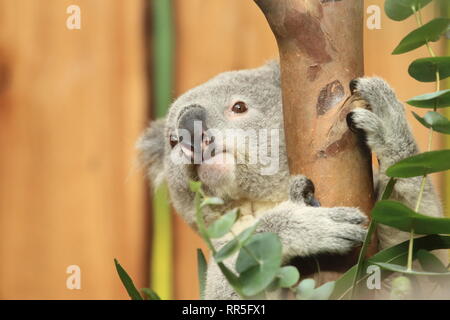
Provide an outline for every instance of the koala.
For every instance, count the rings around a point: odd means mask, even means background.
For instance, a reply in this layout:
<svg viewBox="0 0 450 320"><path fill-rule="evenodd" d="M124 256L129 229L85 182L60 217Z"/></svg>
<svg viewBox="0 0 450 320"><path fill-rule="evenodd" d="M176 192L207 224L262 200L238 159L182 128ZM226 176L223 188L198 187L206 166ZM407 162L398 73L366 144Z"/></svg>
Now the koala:
<svg viewBox="0 0 450 320"><path fill-rule="evenodd" d="M272 232L278 235L283 245L283 263L295 257L312 257L322 254L342 255L361 245L366 234L367 217L357 208L345 207L322 207L314 197L314 185L306 176L290 176L285 146L279 64L273 61L255 69L226 72L187 92L173 102L165 119L151 122L138 142L141 160L154 187L165 181L168 186L171 200L176 211L195 229L194 193L189 188L189 181L201 181L203 192L208 196L221 197L224 201L224 205L206 208L203 213L207 224L214 221L229 209L239 208L241 213L238 221L233 228L235 233L258 222L257 232ZM381 78L364 78L353 79L349 87L369 103L370 110L356 108L347 115L347 123L351 129L361 131L367 145L378 157L379 169L374 178L376 191L379 198L389 179L385 173L387 168L398 161L417 153L418 148L407 122L403 106L387 83ZM215 262L210 258L207 274L205 299L235 299L239 298L224 278ZM421 177L397 180L391 198L412 207L416 204ZM437 217L442 216L441 205L431 183L427 180L422 202L423 213ZM386 226L378 226L379 249L383 249L408 239L407 234ZM259 157L257 161L250 161L250 154L262 146L268 150L269 157ZM229 235L214 242L217 249L223 246L229 239ZM235 256L225 262L233 268ZM266 131L262 135L252 140L253 135ZM277 170L266 170L271 167Z"/></svg>

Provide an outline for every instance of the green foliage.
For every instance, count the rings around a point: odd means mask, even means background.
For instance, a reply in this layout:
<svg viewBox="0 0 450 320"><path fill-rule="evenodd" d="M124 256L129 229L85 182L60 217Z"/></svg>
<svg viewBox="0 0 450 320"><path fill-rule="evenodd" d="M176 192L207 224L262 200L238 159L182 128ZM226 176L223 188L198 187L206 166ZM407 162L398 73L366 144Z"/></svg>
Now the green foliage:
<svg viewBox="0 0 450 320"><path fill-rule="evenodd" d="M363 270L366 270L368 266L379 263L388 263L398 265L403 265L407 262L409 241L405 241L405 242L389 248L382 250L363 262ZM441 249L450 249L450 236L432 235L427 236L415 239L412 253L414 257L420 249L429 251ZM353 286L353 280L358 266L354 266L336 281L335 289L330 298L333 299L350 299ZM357 282L358 290L362 292L368 288L365 285L365 281L369 275L365 275L360 277ZM391 275L392 271L386 269L382 269L382 280Z"/></svg>
<svg viewBox="0 0 450 320"><path fill-rule="evenodd" d="M405 159L400 161L392 166L386 170L386 174L390 177L405 178L413 177L422 176L432 173L444 171L450 169L450 150L440 150L436 151L432 151L419 154Z"/></svg>
<svg viewBox="0 0 450 320"><path fill-rule="evenodd" d="M447 273L448 271L446 267L435 255L425 250L418 250L417 255L417 257L423 269L424 270L429 272L438 273Z"/></svg>
<svg viewBox="0 0 450 320"><path fill-rule="evenodd" d="M220 238L229 233L238 216L238 209L233 209L221 217L211 225L208 229L208 234L210 238Z"/></svg>
<svg viewBox="0 0 450 320"><path fill-rule="evenodd" d="M439 75L439 79L441 80L445 79L450 76L450 57L447 56L443 57L437 57L421 58L413 61L409 67L408 71L411 77L419 81L424 82L433 82L438 80L437 75Z"/></svg>
<svg viewBox="0 0 450 320"><path fill-rule="evenodd" d="M290 266L280 268L277 276L276 281L278 281L278 287L283 288L289 288L293 286L299 281L300 275L298 269L294 267Z"/></svg>
<svg viewBox="0 0 450 320"><path fill-rule="evenodd" d="M220 249L217 253L214 254L214 258L216 262L221 262L232 255L238 251L249 241L251 237L254 233L257 227L256 223L255 225L246 229Z"/></svg>
<svg viewBox="0 0 450 320"><path fill-rule="evenodd" d="M421 108L442 108L450 106L450 89L446 89L432 93L425 94L418 96L414 97L407 101L407 103L413 106Z"/></svg>
<svg viewBox="0 0 450 320"><path fill-rule="evenodd" d="M335 282L328 282L317 288L315 288L315 281L312 279L306 279L301 281L296 290L296 298L299 300L328 300L330 297L335 287Z"/></svg>
<svg viewBox="0 0 450 320"><path fill-rule="evenodd" d="M392 281L391 300L404 300L408 298L412 293L413 289L411 281L408 277L402 276L398 276L400 277L397 277Z"/></svg>
<svg viewBox="0 0 450 320"><path fill-rule="evenodd" d="M197 261L198 275L199 285L200 295L200 299L204 299L205 295L206 280L207 268L207 262L205 257L201 249L197 249Z"/></svg>
<svg viewBox="0 0 450 320"><path fill-rule="evenodd" d="M139 292L136 288L132 280L128 274L119 263L116 258L114 260L116 269L121 280L127 292L132 300L143 300L143 299Z"/></svg>
<svg viewBox="0 0 450 320"><path fill-rule="evenodd" d="M444 18L437 18L413 31L406 36L394 50L392 54L396 55L408 52L427 44L429 42L433 42L438 41L441 35L446 31L448 26L450 22L450 19Z"/></svg>
<svg viewBox="0 0 450 320"><path fill-rule="evenodd" d="M368 247L371 243L373 235L377 227L377 223L372 219L369 225L366 236L359 254L355 272L353 277L351 297L354 298L357 296L357 282L361 277L363 272L364 260L367 254ZM397 180L391 177L384 191L381 200L388 200L392 193Z"/></svg>
<svg viewBox="0 0 450 320"><path fill-rule="evenodd" d="M148 288L144 288L140 290L144 293L145 296L145 300L161 300L161 299L157 293L152 290Z"/></svg>
<svg viewBox="0 0 450 320"><path fill-rule="evenodd" d="M377 202L372 211L372 217L375 222L386 225L408 232L413 229L416 234L450 234L450 219L446 218L439 218L427 216L416 212L399 202L387 200Z"/></svg>
<svg viewBox="0 0 450 320"><path fill-rule="evenodd" d="M450 121L445 117L439 113L432 111L431 111L426 114L423 118L413 112L414 117L423 125L428 128L432 128L434 131L446 134L450 134Z"/></svg>
<svg viewBox="0 0 450 320"><path fill-rule="evenodd" d="M282 244L277 235L272 233L255 233L258 226L257 223L236 235L232 232L232 227L237 220L239 215L238 210L231 210L207 227L203 219L202 209L207 205L214 205L221 204L221 201L209 201L203 192L199 183L191 183L191 188L195 193L197 225L200 234L208 245L212 253L212 257L233 289L243 298L247 299L254 298L267 298L266 293L284 289L291 290L297 297L302 298L301 287L295 287L300 278L298 270L291 266L282 266ZM311 299L329 299L335 283L327 283L318 288L311 288ZM230 237L230 241L226 242L220 249L216 250L211 239ZM230 269L223 262L233 255L237 255L234 271ZM199 259L199 270L205 268L203 258ZM205 288L203 283L200 288Z"/></svg>
<svg viewBox="0 0 450 320"><path fill-rule="evenodd" d="M269 286L279 272L281 265L281 260L282 246L280 240L275 234L269 233L261 233L259 234L255 234L239 253L236 263L236 271L240 274L239 279L242 291L245 296L253 296L260 293Z"/></svg>
<svg viewBox="0 0 450 320"><path fill-rule="evenodd" d="M412 15L413 15L415 11L426 6L432 0L385 0L385 11L388 17L393 20L397 21L401 21L406 19Z"/></svg>

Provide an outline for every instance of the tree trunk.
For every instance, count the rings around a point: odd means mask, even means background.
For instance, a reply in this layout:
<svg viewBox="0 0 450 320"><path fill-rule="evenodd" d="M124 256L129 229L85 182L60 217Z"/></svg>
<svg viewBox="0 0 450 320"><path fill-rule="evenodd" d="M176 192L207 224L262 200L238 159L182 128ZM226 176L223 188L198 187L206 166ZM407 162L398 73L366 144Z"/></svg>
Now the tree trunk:
<svg viewBox="0 0 450 320"><path fill-rule="evenodd" d="M349 206L358 207L368 214L372 208L374 200L370 152L360 143L357 136L348 129L346 122L346 114L358 103L365 104L351 95L349 83L352 79L363 75L363 2L359 0L277 0L254 0L264 13L277 40L280 55L283 103L287 150L291 174L304 174L312 180L316 188L316 195L323 206ZM320 261L321 268L328 271L321 281L335 278L357 261L354 252L346 257L327 257Z"/></svg>

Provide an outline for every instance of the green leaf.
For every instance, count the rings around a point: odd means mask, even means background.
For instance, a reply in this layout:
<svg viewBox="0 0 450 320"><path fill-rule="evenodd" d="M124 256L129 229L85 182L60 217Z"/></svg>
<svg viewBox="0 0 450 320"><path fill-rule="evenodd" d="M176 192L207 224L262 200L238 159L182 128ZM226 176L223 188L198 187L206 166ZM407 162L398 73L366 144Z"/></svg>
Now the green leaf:
<svg viewBox="0 0 450 320"><path fill-rule="evenodd" d="M386 170L386 174L390 177L408 178L411 177L421 176L432 173L449 170L450 168L450 150L437 150L439 151L434 151L422 153L405 159L398 162Z"/></svg>
<svg viewBox="0 0 450 320"><path fill-rule="evenodd" d="M388 200L392 194L393 191L396 183L398 181L394 178L390 178L389 182L388 183L385 188L384 192L383 192L381 200Z"/></svg>
<svg viewBox="0 0 450 320"><path fill-rule="evenodd" d="M241 286L239 280L239 279L230 269L226 267L224 263L220 262L219 261L218 265L222 273L229 283L241 297L245 297L243 293L241 291Z"/></svg>
<svg viewBox="0 0 450 320"><path fill-rule="evenodd" d="M158 294L149 288L142 288L141 290L145 295L145 296L149 298L145 300L161 300L161 299Z"/></svg>
<svg viewBox="0 0 450 320"><path fill-rule="evenodd" d="M237 219L239 210L237 209L233 209L221 217L212 224L207 230L208 234L210 238L220 238L227 234L231 229L236 220Z"/></svg>
<svg viewBox="0 0 450 320"><path fill-rule="evenodd" d="M391 300L404 300L411 296L413 288L412 284L410 279L404 276L400 276L396 278L392 281L392 285L390 297Z"/></svg>
<svg viewBox="0 0 450 320"><path fill-rule="evenodd" d="M123 268L118 262L117 259L114 259L115 266L119 276L123 284L129 295L132 300L143 300L143 299L139 292L136 288L132 280L125 270Z"/></svg>
<svg viewBox="0 0 450 320"><path fill-rule="evenodd" d="M439 71L439 79L441 80L445 79L450 76L450 56L446 56L444 57L439 57L423 58L413 61L408 70L409 74L415 79L422 82L434 82L437 80L436 75Z"/></svg>
<svg viewBox="0 0 450 320"><path fill-rule="evenodd" d="M243 294L247 296L253 296L258 294L268 287L277 274L281 264L282 252L282 247L281 242L276 234L272 233L260 233L252 236L248 242L240 251L236 263L236 270L240 273L239 280Z"/></svg>
<svg viewBox="0 0 450 320"><path fill-rule="evenodd" d="M203 200L200 206L203 207L207 206L208 205L216 206L217 205L223 205L224 203L224 202L221 198L215 197L208 197Z"/></svg>
<svg viewBox="0 0 450 320"><path fill-rule="evenodd" d="M257 223L251 227L248 228L243 231L237 236L232 240L222 247L214 256L214 258L216 262L220 262L224 260L239 250L241 247L245 245L251 236L255 231L257 227Z"/></svg>
<svg viewBox="0 0 450 320"><path fill-rule="evenodd" d="M204 297L206 282L207 264L206 259L201 249L197 249L197 261L198 275L200 294L200 299L204 300Z"/></svg>
<svg viewBox="0 0 450 320"><path fill-rule="evenodd" d="M373 234L377 228L377 223L372 220L369 225L366 236L364 240L363 244L359 253L358 260L356 266L356 271L354 274L352 285L352 291L351 295L352 299L356 297L358 293L358 289L357 282L361 278L363 271L364 260L366 256L368 247L371 243ZM381 200L385 200L389 199L394 189L395 185L397 181L395 178L390 178L388 182L382 195Z"/></svg>
<svg viewBox="0 0 450 320"><path fill-rule="evenodd" d="M449 272L444 264L433 254L426 250L419 250L417 253L417 257L424 271L426 271L436 273L447 273Z"/></svg>
<svg viewBox="0 0 450 320"><path fill-rule="evenodd" d="M442 273L431 272L423 271L408 270L407 267L399 265L387 263L383 263L379 262L380 263L374 263L384 269L394 272L397 272L410 275L432 276L444 276L442 275L450 276L450 272Z"/></svg>
<svg viewBox="0 0 450 320"><path fill-rule="evenodd" d="M298 269L292 266L287 266L280 268L280 269L278 273L279 280L278 284L280 288L289 288L296 284L300 277L300 275Z"/></svg>
<svg viewBox="0 0 450 320"><path fill-rule="evenodd" d="M426 250L421 249L417 253L417 257L420 263L423 270L426 271L436 273L447 274L447 276L444 275L440 277L433 276L428 279L443 288L448 288L450 285L450 277L448 277L449 271L447 267L432 253Z"/></svg>
<svg viewBox="0 0 450 320"><path fill-rule="evenodd" d="M415 13L413 9L412 10L413 5L417 10L426 6L432 0L386 0L384 7L386 13L389 18L396 21L401 21L406 19Z"/></svg>
<svg viewBox="0 0 450 320"><path fill-rule="evenodd" d="M191 191L196 193L201 191L201 182L197 181L191 181L190 180L189 185Z"/></svg>
<svg viewBox="0 0 450 320"><path fill-rule="evenodd" d="M335 282L333 281L329 282L328 282L319 287L314 290L312 296L311 295L311 300L328 300L330 297L335 287Z"/></svg>
<svg viewBox="0 0 450 320"><path fill-rule="evenodd" d="M393 227L406 232L413 230L417 234L450 234L450 218L437 218L424 215L417 213L403 204L399 202L388 200L384 200L376 203L372 211L372 217L374 221Z"/></svg>
<svg viewBox="0 0 450 320"><path fill-rule="evenodd" d="M368 266L377 262L380 262L396 264L405 264L407 260L409 241L407 241L379 252L364 262L364 269L366 270ZM419 249L433 250L442 249L450 249L450 236L432 235L414 239L413 255L415 255ZM336 281L335 289L331 297L333 299L346 299L350 298L353 280L356 270L356 266L354 266ZM365 280L370 275L366 275L358 280L358 284L361 284L361 288L364 288ZM382 280L393 273L387 270L382 269Z"/></svg>
<svg viewBox="0 0 450 320"><path fill-rule="evenodd" d="M432 93L420 95L413 98L407 101L407 103L413 106L421 108L444 108L450 106L450 89L446 89Z"/></svg>
<svg viewBox="0 0 450 320"><path fill-rule="evenodd" d="M424 45L428 42L433 42L438 41L442 33L446 31L448 26L450 22L450 19L444 18L436 18L428 23L413 31L408 34L399 44L395 49L392 54L400 54L408 52L420 47Z"/></svg>
<svg viewBox="0 0 450 320"><path fill-rule="evenodd" d="M450 134L450 121L444 116L439 113L432 111L430 111L422 118L418 115L416 113L412 112L415 118L423 125L428 128L432 128L434 131L446 134Z"/></svg>
<svg viewBox="0 0 450 320"><path fill-rule="evenodd" d="M305 279L300 282L296 289L296 298L299 300L310 300L314 293L315 284L315 280L311 279Z"/></svg>

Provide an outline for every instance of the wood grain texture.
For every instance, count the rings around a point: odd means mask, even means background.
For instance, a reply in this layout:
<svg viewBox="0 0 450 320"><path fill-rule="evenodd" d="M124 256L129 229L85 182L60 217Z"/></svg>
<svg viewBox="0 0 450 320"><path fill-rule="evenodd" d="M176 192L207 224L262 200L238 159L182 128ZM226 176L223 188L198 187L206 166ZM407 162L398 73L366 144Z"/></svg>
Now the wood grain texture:
<svg viewBox="0 0 450 320"><path fill-rule="evenodd" d="M146 114L146 83L143 39L144 1L98 0L38 0L0 0L0 276L0 299L115 299L127 297L115 272L113 258L117 258L142 288L147 282L147 238L146 197L143 179L133 170L135 141L144 125ZM82 29L71 31L66 28L66 8L72 4L81 6ZM67 290L66 285L66 267L73 264L81 266L81 290Z"/></svg>

